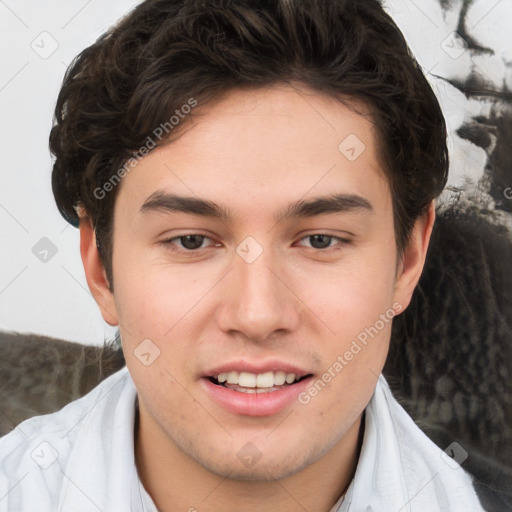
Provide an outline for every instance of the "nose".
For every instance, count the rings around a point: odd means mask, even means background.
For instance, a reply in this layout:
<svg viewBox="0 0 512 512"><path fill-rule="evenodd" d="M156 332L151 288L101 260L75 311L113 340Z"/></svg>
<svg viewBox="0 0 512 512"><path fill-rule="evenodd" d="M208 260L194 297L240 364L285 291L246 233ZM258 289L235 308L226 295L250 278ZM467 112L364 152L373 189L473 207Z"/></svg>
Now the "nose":
<svg viewBox="0 0 512 512"><path fill-rule="evenodd" d="M244 259L238 253L234 255L233 268L223 283L222 302L218 311L217 320L219 326L222 330L231 334L235 332L241 333L247 338L256 342L265 341L275 333L291 332L298 328L301 312L301 301L294 292L289 273L284 266L283 262L278 262L271 250L267 248L253 261Z"/></svg>

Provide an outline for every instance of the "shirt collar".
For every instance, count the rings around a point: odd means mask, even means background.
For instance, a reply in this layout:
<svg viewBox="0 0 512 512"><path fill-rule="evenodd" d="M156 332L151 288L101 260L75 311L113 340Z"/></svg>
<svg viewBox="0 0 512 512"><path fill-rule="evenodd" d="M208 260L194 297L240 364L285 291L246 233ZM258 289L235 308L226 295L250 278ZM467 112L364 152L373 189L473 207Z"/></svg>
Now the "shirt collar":
<svg viewBox="0 0 512 512"><path fill-rule="evenodd" d="M330 512L381 512L386 509L404 512L457 510L468 512L482 512L468 476L460 467L455 468L441 460L442 451L426 437L393 397L382 374L365 412L365 430L359 459L354 478L345 494ZM101 510L157 510L140 482L137 474L134 452L134 427L137 393L128 371L125 367L112 379L108 379L93 391L93 408L83 417L69 462L59 504L58 510L73 509L73 504L84 502L84 494ZM80 489L73 482L80 481ZM141 500L146 508L141 507Z"/></svg>

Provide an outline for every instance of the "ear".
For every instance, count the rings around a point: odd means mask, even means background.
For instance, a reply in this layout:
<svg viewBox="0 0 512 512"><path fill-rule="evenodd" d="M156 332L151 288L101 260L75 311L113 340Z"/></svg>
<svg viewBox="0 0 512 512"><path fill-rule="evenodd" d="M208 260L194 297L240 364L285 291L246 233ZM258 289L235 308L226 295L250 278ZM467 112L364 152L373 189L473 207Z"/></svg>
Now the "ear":
<svg viewBox="0 0 512 512"><path fill-rule="evenodd" d="M435 219L435 205L433 200L427 212L418 218L413 228L409 242L405 248L403 256L399 262L395 286L394 301L401 305L404 311L410 303L412 295L421 275L424 265L427 251Z"/></svg>
<svg viewBox="0 0 512 512"><path fill-rule="evenodd" d="M80 238L80 251L88 286L92 294L100 309L103 318L109 325L114 326L119 324L117 312L113 294L110 290L104 267L99 254L96 243L96 235L90 218L86 217L82 217L79 224Z"/></svg>

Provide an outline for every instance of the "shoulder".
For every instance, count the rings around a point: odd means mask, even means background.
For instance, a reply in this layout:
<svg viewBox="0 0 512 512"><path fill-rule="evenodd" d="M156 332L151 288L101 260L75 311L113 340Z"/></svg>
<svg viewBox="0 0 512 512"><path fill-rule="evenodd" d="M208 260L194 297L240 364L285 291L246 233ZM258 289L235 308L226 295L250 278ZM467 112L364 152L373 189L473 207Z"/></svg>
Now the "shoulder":
<svg viewBox="0 0 512 512"><path fill-rule="evenodd" d="M0 439L0 511L9 510L17 510L16 503L33 490L38 498L38 510L48 510L57 502L60 489L65 483L66 471L76 445L80 438L86 435L93 451L95 442L101 444L102 424L108 423L110 415L123 395L134 393L133 384L125 367L102 382L85 396L69 404L57 412L47 415L33 417L21 423L11 432ZM10 501L12 505L7 506Z"/></svg>
<svg viewBox="0 0 512 512"><path fill-rule="evenodd" d="M384 451L387 458L388 469L392 470L399 485L396 490L410 505L412 510L445 511L483 512L474 488L471 477L461 466L465 459L463 449L454 441L452 449L447 446L445 452L425 435L394 397L384 377L381 375L372 399L367 410L370 414L370 422L374 423L374 429L381 431L376 435L381 442L387 445Z"/></svg>

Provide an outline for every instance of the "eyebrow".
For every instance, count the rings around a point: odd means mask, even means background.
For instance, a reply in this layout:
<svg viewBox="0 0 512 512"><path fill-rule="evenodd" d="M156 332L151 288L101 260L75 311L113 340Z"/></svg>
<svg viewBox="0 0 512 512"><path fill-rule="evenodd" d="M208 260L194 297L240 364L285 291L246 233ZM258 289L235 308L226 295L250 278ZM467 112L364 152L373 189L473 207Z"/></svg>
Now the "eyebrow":
<svg viewBox="0 0 512 512"><path fill-rule="evenodd" d="M374 211L370 202L361 196L353 194L333 194L305 200L300 200L290 204L283 210L276 213L275 218L279 222L285 219L311 217L324 214L346 213L350 212L365 211L370 213ZM182 196L158 190L148 197L140 209L140 213L147 214L154 212L171 213L178 212L212 218L230 222L233 216L232 211L227 207L208 200L195 197Z"/></svg>

